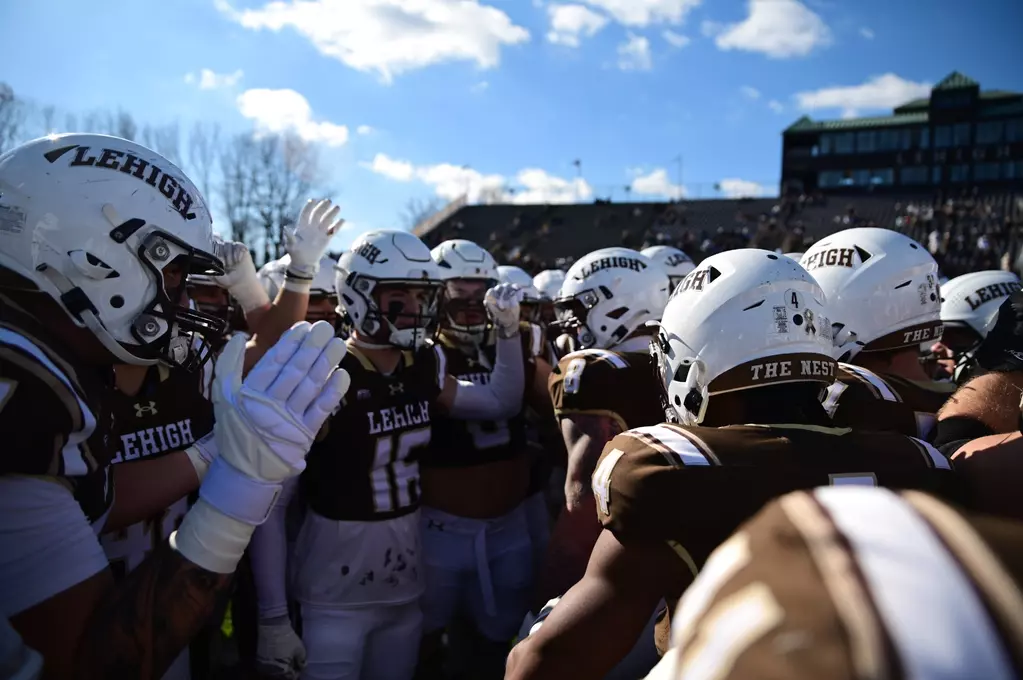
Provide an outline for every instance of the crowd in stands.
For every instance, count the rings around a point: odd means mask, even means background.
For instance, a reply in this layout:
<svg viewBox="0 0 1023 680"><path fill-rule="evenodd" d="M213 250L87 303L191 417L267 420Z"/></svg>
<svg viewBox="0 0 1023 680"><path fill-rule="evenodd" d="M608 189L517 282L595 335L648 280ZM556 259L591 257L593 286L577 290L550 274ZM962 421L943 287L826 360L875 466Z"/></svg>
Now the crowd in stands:
<svg viewBox="0 0 1023 680"><path fill-rule="evenodd" d="M877 226L899 230L925 245L941 265L943 274L949 277L984 269L1017 269L1023 246L1023 193L982 194L975 188L960 193L903 197L869 195L859 196L790 195L779 198L725 199L660 203L615 203L601 200L591 204L466 206L422 237L431 246L451 238L467 238L487 247L498 261L519 266L532 273L551 268L567 269L575 259L599 247L618 245L639 249L660 243L684 249L695 261L724 250L748 246L788 252L802 252L818 239L843 228Z"/></svg>

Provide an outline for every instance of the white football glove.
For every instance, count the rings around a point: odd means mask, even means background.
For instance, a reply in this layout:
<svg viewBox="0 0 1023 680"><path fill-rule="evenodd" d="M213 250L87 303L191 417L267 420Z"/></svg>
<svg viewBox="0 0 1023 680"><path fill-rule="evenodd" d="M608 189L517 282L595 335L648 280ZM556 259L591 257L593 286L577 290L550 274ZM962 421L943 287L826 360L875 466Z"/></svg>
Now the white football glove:
<svg viewBox="0 0 1023 680"><path fill-rule="evenodd" d="M260 622L258 629L256 668L257 674L261 677L289 680L298 680L306 663L306 650L300 638L294 631L286 615L277 619Z"/></svg>
<svg viewBox="0 0 1023 680"><path fill-rule="evenodd" d="M215 416L214 434L219 456L213 460L200 488L200 498L186 515L179 530L172 536L172 545L189 560L209 571L232 574L256 527L268 517L284 480L301 472L305 465L305 458L322 424L339 404L351 381L346 371L337 367L347 351L343 341L335 337L332 325L322 321L312 325L304 321L293 325L256 365L242 382L246 337L238 334L227 343L216 363L213 396Z"/></svg>
<svg viewBox="0 0 1023 680"><path fill-rule="evenodd" d="M294 228L285 232L286 248L292 260L287 272L299 278L312 280L316 275L331 238L344 223L344 219L337 219L340 208L327 199L317 201L311 200L307 201Z"/></svg>
<svg viewBox="0 0 1023 680"><path fill-rule="evenodd" d="M510 283L501 283L487 291L484 300L484 304L491 319L498 330L498 335L503 338L512 337L519 333L520 313L520 304L523 294L522 290Z"/></svg>
<svg viewBox="0 0 1023 680"><path fill-rule="evenodd" d="M259 281L249 249L244 243L233 241L226 241L214 236L215 254L224 262L225 274L213 279L217 284L227 290L238 302L245 314L271 304L267 294Z"/></svg>

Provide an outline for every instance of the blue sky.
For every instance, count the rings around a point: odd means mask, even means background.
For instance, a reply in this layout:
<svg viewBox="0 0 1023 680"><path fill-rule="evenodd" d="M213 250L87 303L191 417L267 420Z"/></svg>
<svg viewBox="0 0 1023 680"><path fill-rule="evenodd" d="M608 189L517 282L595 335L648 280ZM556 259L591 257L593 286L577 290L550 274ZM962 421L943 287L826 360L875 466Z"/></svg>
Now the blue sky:
<svg viewBox="0 0 1023 680"><path fill-rule="evenodd" d="M972 76L987 88L1023 90L1018 29L1023 23L1023 3L1015 0L696 0L284 0L267 4L261 0L27 0L0 2L0 77L34 104L56 106L58 129L68 113L122 108L141 122L217 122L227 134L290 129L317 144L329 181L351 226L339 235L339 246L368 228L397 227L408 199L453 198L468 190L471 200L564 201L604 196L651 200L678 195L678 155L683 155L682 184L693 197L776 191L780 160L780 131L805 112L819 119L880 112L917 95L954 69Z"/></svg>

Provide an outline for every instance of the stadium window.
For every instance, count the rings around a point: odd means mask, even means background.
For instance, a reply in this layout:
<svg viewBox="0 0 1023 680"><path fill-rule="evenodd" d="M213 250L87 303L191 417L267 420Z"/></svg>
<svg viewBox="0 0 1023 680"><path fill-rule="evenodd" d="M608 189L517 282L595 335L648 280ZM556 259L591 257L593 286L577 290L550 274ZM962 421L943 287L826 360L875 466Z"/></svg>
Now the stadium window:
<svg viewBox="0 0 1023 680"><path fill-rule="evenodd" d="M852 184L856 186L869 186L871 183L872 172L866 168L853 171Z"/></svg>
<svg viewBox="0 0 1023 680"><path fill-rule="evenodd" d="M942 166L936 165L932 167L932 184L941 184L942 180Z"/></svg>
<svg viewBox="0 0 1023 680"><path fill-rule="evenodd" d="M934 144L935 148L944 148L951 145L952 131L950 126L938 126L934 128Z"/></svg>
<svg viewBox="0 0 1023 680"><path fill-rule="evenodd" d="M875 131L866 131L857 133L856 144L856 148L857 152L873 152L877 150L877 143Z"/></svg>
<svg viewBox="0 0 1023 680"><path fill-rule="evenodd" d="M848 154L853 153L854 147L855 137L853 133L842 133L835 136L835 153L842 154Z"/></svg>
<svg viewBox="0 0 1023 680"><path fill-rule="evenodd" d="M1015 119L1006 121L1005 130L1005 142L1014 142L1023 141L1023 119Z"/></svg>
<svg viewBox="0 0 1023 680"><path fill-rule="evenodd" d="M877 150L882 151L889 151L896 150L899 144L898 131L894 130L880 130L877 134Z"/></svg>
<svg viewBox="0 0 1023 680"><path fill-rule="evenodd" d="M1003 131L1004 125L1002 121L991 121L978 124L977 129L976 144L996 144L1002 142Z"/></svg>
<svg viewBox="0 0 1023 680"><path fill-rule="evenodd" d="M879 169L873 169L870 183L873 185L892 185L894 182L894 170L891 168L883 168Z"/></svg>
<svg viewBox="0 0 1023 680"><path fill-rule="evenodd" d="M921 127L923 128L919 128L919 148L926 149L930 147L930 128L926 127Z"/></svg>
<svg viewBox="0 0 1023 680"><path fill-rule="evenodd" d="M926 184L928 179L928 166L908 166L900 169L900 183L904 185L915 185Z"/></svg>
<svg viewBox="0 0 1023 680"><path fill-rule="evenodd" d="M993 181L999 179L1000 171L1000 165L997 163L977 163L974 168L974 179L977 181Z"/></svg>
<svg viewBox="0 0 1023 680"><path fill-rule="evenodd" d="M953 146L969 146L971 143L971 127L969 123L958 123L953 128Z"/></svg>
<svg viewBox="0 0 1023 680"><path fill-rule="evenodd" d="M1023 179L1023 161L1011 161L1003 163L1003 178L1008 180L1017 179Z"/></svg>
<svg viewBox="0 0 1023 680"><path fill-rule="evenodd" d="M844 177L844 172L831 170L829 171L823 171L818 174L818 186L822 188L836 187L841 185Z"/></svg>
<svg viewBox="0 0 1023 680"><path fill-rule="evenodd" d="M962 164L950 166L950 182L957 183L969 181L969 166Z"/></svg>
<svg viewBox="0 0 1023 680"><path fill-rule="evenodd" d="M821 134L819 142L820 155L828 155L832 153L834 148L834 135L830 134Z"/></svg>

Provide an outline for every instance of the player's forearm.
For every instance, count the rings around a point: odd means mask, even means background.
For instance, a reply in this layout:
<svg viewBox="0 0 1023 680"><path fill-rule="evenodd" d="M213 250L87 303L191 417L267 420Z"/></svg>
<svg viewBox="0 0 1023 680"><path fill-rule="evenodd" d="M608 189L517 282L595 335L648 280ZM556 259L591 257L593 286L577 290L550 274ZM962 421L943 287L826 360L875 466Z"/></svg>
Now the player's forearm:
<svg viewBox="0 0 1023 680"><path fill-rule="evenodd" d="M284 483L282 492L266 522L257 528L253 535L249 548L250 559L257 595L259 619L262 621L288 615L286 582L287 562L286 520L287 507L298 482L297 478Z"/></svg>
<svg viewBox="0 0 1023 680"><path fill-rule="evenodd" d="M246 371L250 368L279 340L281 336L297 322L305 320L308 311L309 293L308 283L303 291L287 287L282 288L271 307L260 313L258 320L251 320L247 317L250 332L253 336L253 341L247 348L244 365ZM290 279L286 279L285 286L289 286Z"/></svg>
<svg viewBox="0 0 1023 680"><path fill-rule="evenodd" d="M92 616L79 644L74 678L109 678L158 679L225 601L233 575L210 572L192 563L165 542L136 569L132 571L121 585L106 596Z"/></svg>
<svg viewBox="0 0 1023 680"><path fill-rule="evenodd" d="M116 465L113 470L114 486L114 501L103 529L104 533L116 531L149 518L171 506L177 501L197 489L200 482L195 468L185 451L176 451L157 458Z"/></svg>
<svg viewBox="0 0 1023 680"><path fill-rule="evenodd" d="M576 511L585 503L592 500L592 478L605 444L622 431L614 419L603 416L576 414L562 419L561 427L568 453L565 488L566 506L570 511Z"/></svg>
<svg viewBox="0 0 1023 680"><path fill-rule="evenodd" d="M468 382L458 381L448 412L453 418L473 420L506 420L518 414L522 406L525 380L521 340L516 336L509 338L499 338L497 342L497 354L494 368L487 383L478 385Z"/></svg>
<svg viewBox="0 0 1023 680"><path fill-rule="evenodd" d="M972 424L975 430L967 434L972 438L993 434L1002 434L1015 431L1019 428L1020 408L1020 397L1023 392L1023 372L993 372L979 376L963 386L947 401L938 414L938 439L947 438L942 430L950 430L957 424L960 431Z"/></svg>

